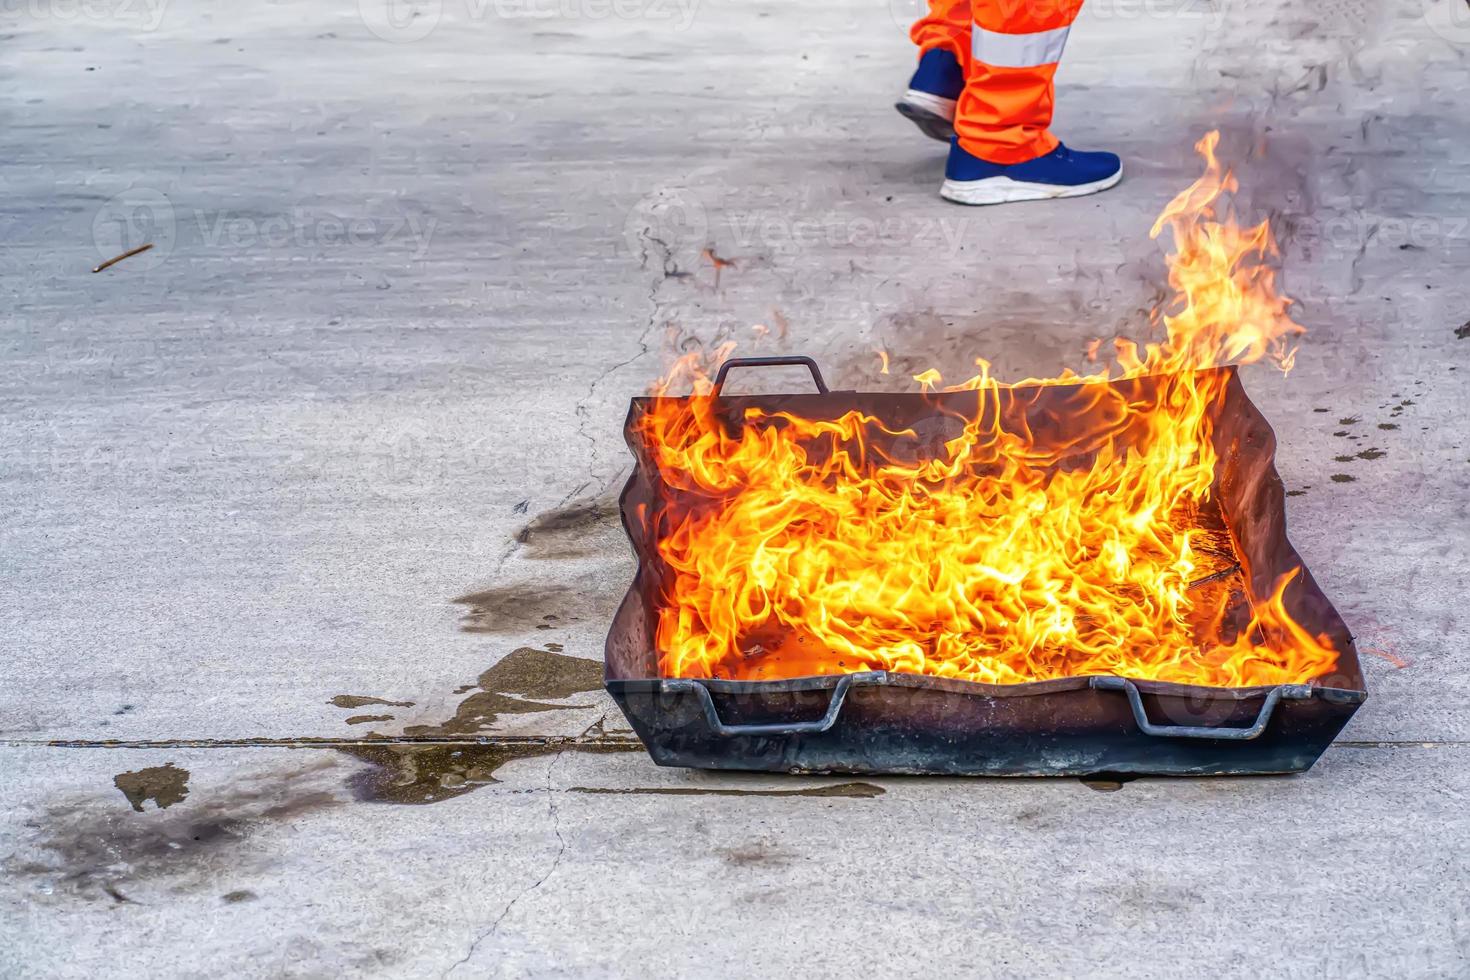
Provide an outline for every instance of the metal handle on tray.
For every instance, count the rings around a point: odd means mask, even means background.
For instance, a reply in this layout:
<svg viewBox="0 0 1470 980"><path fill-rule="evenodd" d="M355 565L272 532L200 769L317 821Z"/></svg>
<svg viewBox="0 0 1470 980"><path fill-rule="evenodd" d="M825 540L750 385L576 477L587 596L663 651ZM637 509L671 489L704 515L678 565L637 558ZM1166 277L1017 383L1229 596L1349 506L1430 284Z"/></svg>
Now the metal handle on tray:
<svg viewBox="0 0 1470 980"><path fill-rule="evenodd" d="M827 710L821 718L809 721L795 722L728 724L720 719L709 690L702 682L691 679L667 679L661 682L665 692L693 692L699 701L710 729L719 736L761 736L822 733L834 726L853 682L871 683L885 675L881 671L841 675L832 690Z"/></svg>
<svg viewBox="0 0 1470 980"><path fill-rule="evenodd" d="M1312 697L1310 685L1280 685L1271 689L1264 701L1253 725L1246 727L1223 727L1158 725L1148 720L1138 688L1129 679L1113 676L1092 677L1091 685L1094 689L1125 691L1137 724L1142 731L1150 736L1239 740L1251 740L1261 735L1269 722L1279 701L1283 699L1306 699Z"/></svg>
<svg viewBox="0 0 1470 980"><path fill-rule="evenodd" d="M720 366L716 375L711 395L716 397L720 394L728 372L733 367L804 366L808 368L820 393L827 394L829 390L816 363L810 356L784 356L743 357L726 360Z"/></svg>

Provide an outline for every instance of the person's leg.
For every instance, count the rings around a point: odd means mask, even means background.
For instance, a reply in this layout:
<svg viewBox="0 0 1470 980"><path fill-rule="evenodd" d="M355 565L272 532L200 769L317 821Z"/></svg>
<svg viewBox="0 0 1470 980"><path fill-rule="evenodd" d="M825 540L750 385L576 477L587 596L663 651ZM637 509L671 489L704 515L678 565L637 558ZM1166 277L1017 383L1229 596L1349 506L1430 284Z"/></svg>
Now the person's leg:
<svg viewBox="0 0 1470 980"><path fill-rule="evenodd" d="M1083 0L970 0L974 17L971 52L964 89L957 101L955 131L941 196L961 204L988 204L1079 196L1110 188L1121 178L1121 163L1115 154L1070 151L1049 132L1054 102L1053 78L1071 26Z"/></svg>
<svg viewBox="0 0 1470 980"><path fill-rule="evenodd" d="M958 101L955 126L961 148L976 157L993 163L1010 164L1034 159L1055 150L1058 140L1047 131L1053 115L1054 95L1053 78L1072 22L1082 6L1082 0L973 0L974 25L965 88Z"/></svg>
<svg viewBox="0 0 1470 980"><path fill-rule="evenodd" d="M928 14L913 24L910 33L911 40L920 50L921 57L934 49L948 51L960 65L964 73L968 75L968 61L970 56L972 15L970 0L929 0Z"/></svg>
<svg viewBox="0 0 1470 980"><path fill-rule="evenodd" d="M952 137L956 103L964 87L968 68L972 18L969 0L929 0L929 13L913 25L909 36L920 49L919 64L896 108L932 138L948 142Z"/></svg>

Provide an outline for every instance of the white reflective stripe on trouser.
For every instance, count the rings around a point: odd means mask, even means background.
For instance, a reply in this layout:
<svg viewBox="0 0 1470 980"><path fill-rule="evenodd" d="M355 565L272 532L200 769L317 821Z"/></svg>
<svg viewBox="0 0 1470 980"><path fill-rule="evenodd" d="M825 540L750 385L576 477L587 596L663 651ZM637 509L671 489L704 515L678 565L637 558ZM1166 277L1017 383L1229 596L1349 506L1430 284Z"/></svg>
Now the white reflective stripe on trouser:
<svg viewBox="0 0 1470 980"><path fill-rule="evenodd" d="M994 67L1025 68L1054 64L1060 60L1070 28L1066 27L1032 33L1010 34L985 30L977 24L972 28L972 56L977 60Z"/></svg>

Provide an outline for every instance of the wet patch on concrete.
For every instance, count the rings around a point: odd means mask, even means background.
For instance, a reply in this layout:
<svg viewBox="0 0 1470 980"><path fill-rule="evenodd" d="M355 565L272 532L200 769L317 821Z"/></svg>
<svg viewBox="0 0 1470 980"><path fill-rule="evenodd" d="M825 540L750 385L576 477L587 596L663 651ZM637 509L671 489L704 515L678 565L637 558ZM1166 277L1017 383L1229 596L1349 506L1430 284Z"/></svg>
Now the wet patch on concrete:
<svg viewBox="0 0 1470 980"><path fill-rule="evenodd" d="M564 506L541 513L518 532L515 539L523 546L526 557L540 559L563 559L589 557L603 552L600 531L621 533L616 499L576 500Z"/></svg>
<svg viewBox="0 0 1470 980"><path fill-rule="evenodd" d="M567 792L603 795L725 796L758 797L796 797L870 799L884 795L886 791L881 787L867 782L849 782L793 789L746 789L723 787L636 787L630 788L572 786Z"/></svg>
<svg viewBox="0 0 1470 980"><path fill-rule="evenodd" d="M500 741L493 744L366 744L335 747L339 751L371 764L370 768L352 776L348 784L356 800L422 805L451 799L497 781L493 774L508 761L569 751L639 751L639 745L544 740ZM573 657L548 649L518 647L480 675L476 684L456 689L456 694L475 691L457 705L454 717L439 723L406 726L403 735L415 739L461 739L482 733L502 716L551 711L587 711L593 705L557 703L602 688L602 662Z"/></svg>
<svg viewBox="0 0 1470 980"><path fill-rule="evenodd" d="M439 736L463 736L478 733L492 725L503 715L569 710L585 710L587 706L552 704L512 697L493 692L480 691L471 695L460 703L453 718L438 724L423 724L406 726L403 734L416 738Z"/></svg>
<svg viewBox="0 0 1470 980"><path fill-rule="evenodd" d="M482 689L505 694L517 694L535 698L564 699L578 694L601 689L603 684L603 665L601 661L573 657L549 650L522 647L513 651L480 676L479 683Z"/></svg>
<svg viewBox="0 0 1470 980"><path fill-rule="evenodd" d="M480 675L477 685L479 690L460 703L453 718L437 725L416 725L405 728L405 734L414 737L437 736L446 737L473 734L494 723L501 715L564 710L584 710L589 706L545 703L600 689L602 685L602 662L573 657L541 649L521 646Z"/></svg>
<svg viewBox="0 0 1470 980"><path fill-rule="evenodd" d="M414 701L394 701L372 696L359 696L342 694L332 698L328 703L339 708L352 709L373 705L396 707L414 707Z"/></svg>
<svg viewBox="0 0 1470 980"><path fill-rule="evenodd" d="M558 585L539 586L524 584L488 589L458 597L452 602L470 607L461 620L461 630L473 633L518 633L547 623L549 617L554 621L573 598L570 588Z"/></svg>
<svg viewBox="0 0 1470 980"><path fill-rule="evenodd" d="M642 746L636 743L581 743L561 741L523 742L479 745L425 745L395 744L340 747L340 751L369 763L372 767L350 777L349 785L356 799L367 802L406 804L431 804L464 795L481 787L499 782L495 775L500 768L512 761L553 755L567 751L594 753L642 752Z"/></svg>
<svg viewBox="0 0 1470 980"><path fill-rule="evenodd" d="M134 811L144 813L144 803L151 800L157 809L162 810L182 801L188 794L187 782L190 774L188 770L176 767L171 761L162 766L121 773L114 777L114 785L122 792Z"/></svg>
<svg viewBox="0 0 1470 980"><path fill-rule="evenodd" d="M292 771L259 775L204 797L198 790L168 809L140 813L112 797L93 796L61 800L41 808L23 823L32 838L0 864L6 876L28 884L39 902L61 894L114 903L130 902L137 883L168 878L174 891L208 890L220 895L217 877L224 869L239 867L244 857L238 846L262 826L342 804L342 800L321 782L323 772L337 767L330 762Z"/></svg>

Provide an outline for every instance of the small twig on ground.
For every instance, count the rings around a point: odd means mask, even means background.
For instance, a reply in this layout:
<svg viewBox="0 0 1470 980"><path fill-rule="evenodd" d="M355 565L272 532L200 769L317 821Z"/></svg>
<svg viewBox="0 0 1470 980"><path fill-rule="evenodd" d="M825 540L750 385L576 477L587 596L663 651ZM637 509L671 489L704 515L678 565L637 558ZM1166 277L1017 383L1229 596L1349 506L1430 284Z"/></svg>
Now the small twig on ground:
<svg viewBox="0 0 1470 980"><path fill-rule="evenodd" d="M121 261L151 249L154 243L146 243L146 244L133 248L105 261L92 269L93 274L98 273Z"/></svg>

